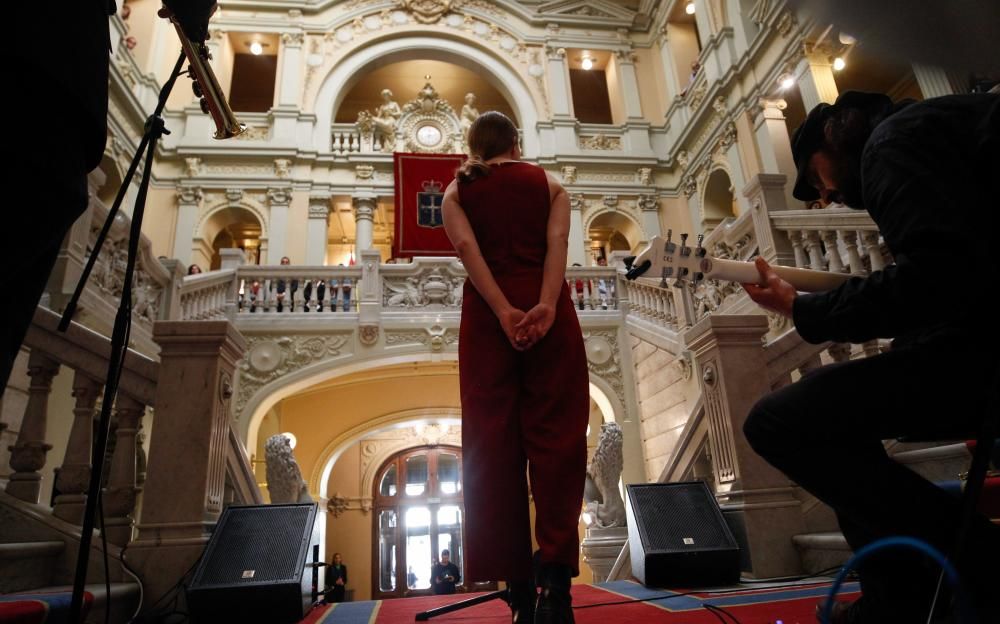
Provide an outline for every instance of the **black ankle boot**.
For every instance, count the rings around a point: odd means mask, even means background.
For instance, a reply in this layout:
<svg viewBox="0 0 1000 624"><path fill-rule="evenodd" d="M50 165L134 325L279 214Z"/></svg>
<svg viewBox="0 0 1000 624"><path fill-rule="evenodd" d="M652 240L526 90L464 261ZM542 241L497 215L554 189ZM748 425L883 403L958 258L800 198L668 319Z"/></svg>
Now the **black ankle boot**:
<svg viewBox="0 0 1000 624"><path fill-rule="evenodd" d="M575 624L571 603L570 587L571 571L568 566L556 564L543 564L539 572L538 579L539 592L535 610L534 624Z"/></svg>
<svg viewBox="0 0 1000 624"><path fill-rule="evenodd" d="M537 592L534 584L528 581L514 582L508 584L508 602L512 612L512 624L534 624L535 603L537 598Z"/></svg>

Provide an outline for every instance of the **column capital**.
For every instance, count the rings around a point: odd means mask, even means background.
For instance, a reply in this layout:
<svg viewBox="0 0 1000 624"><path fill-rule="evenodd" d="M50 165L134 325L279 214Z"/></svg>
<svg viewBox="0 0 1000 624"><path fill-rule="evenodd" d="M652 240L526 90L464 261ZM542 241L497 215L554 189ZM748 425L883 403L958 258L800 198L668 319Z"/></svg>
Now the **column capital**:
<svg viewBox="0 0 1000 624"><path fill-rule="evenodd" d="M783 111L787 108L787 102L781 98L758 98L758 106L761 111L761 116L765 119L784 119Z"/></svg>
<svg viewBox="0 0 1000 624"><path fill-rule="evenodd" d="M374 214L376 208L378 196L373 193L356 193L352 198L352 202L354 209L355 219L360 220L364 219L369 220L373 220Z"/></svg>
<svg viewBox="0 0 1000 624"><path fill-rule="evenodd" d="M304 43L305 34L300 31L296 32L286 32L281 35L281 42L286 47L301 47Z"/></svg>
<svg viewBox="0 0 1000 624"><path fill-rule="evenodd" d="M636 52L630 48L614 49L614 54L619 64L633 64L636 62L637 58Z"/></svg>
<svg viewBox="0 0 1000 624"><path fill-rule="evenodd" d="M545 44L545 53L548 60L553 61L564 61L566 56L566 51L564 47L562 47L550 44Z"/></svg>
<svg viewBox="0 0 1000 624"><path fill-rule="evenodd" d="M200 187L178 187L176 194L177 200L179 204L196 204L200 203L204 196Z"/></svg>
<svg viewBox="0 0 1000 624"><path fill-rule="evenodd" d="M291 198L291 187L282 187L280 188L269 188L267 191L267 197L270 206L286 206L290 204Z"/></svg>
<svg viewBox="0 0 1000 624"><path fill-rule="evenodd" d="M643 194L638 196L637 204L639 209L644 212L654 212L658 211L659 205L659 201L656 195L650 194Z"/></svg>
<svg viewBox="0 0 1000 624"><path fill-rule="evenodd" d="M308 214L308 219L321 219L325 220L328 218L330 211L330 197L310 197L309 201Z"/></svg>

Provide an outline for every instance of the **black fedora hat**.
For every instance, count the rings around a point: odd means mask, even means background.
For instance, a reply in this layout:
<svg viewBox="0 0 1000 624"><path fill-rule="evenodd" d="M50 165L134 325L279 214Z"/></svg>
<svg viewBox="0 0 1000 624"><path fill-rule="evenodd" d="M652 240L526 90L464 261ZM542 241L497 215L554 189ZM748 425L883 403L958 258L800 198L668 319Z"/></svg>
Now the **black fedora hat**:
<svg viewBox="0 0 1000 624"><path fill-rule="evenodd" d="M809 183L808 166L812 155L823 146L825 139L825 128L827 120L842 109L858 109L867 114L871 130L892 111L893 101L885 94L848 91L840 95L834 104L820 103L811 110L806 119L795 131L791 141L792 153L797 172L793 194L795 198L804 201L813 201L820 198L818 191Z"/></svg>

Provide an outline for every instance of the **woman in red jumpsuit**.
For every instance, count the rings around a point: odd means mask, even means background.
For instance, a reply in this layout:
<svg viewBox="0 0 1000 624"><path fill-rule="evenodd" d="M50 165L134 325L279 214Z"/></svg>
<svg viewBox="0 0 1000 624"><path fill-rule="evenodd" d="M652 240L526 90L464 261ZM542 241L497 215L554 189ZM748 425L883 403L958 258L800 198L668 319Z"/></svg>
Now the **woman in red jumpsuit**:
<svg viewBox="0 0 1000 624"><path fill-rule="evenodd" d="M567 194L557 180L535 165L520 162L517 131L508 117L493 111L482 114L470 127L468 140L471 156L444 193L443 208L445 228L469 275L464 291L459 350L467 546L466 561L467 579L474 582L503 580L509 583L514 622L573 622L569 579L579 574L578 524L586 471L586 432L589 410L589 379L581 330L565 279L570 210ZM533 570L526 467L536 510L537 570Z"/></svg>

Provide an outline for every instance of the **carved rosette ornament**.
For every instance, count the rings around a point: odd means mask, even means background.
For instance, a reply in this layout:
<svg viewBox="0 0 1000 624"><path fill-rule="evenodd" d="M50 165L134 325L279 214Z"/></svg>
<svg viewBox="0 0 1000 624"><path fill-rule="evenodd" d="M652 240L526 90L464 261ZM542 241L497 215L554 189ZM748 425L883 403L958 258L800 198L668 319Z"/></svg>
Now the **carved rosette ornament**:
<svg viewBox="0 0 1000 624"><path fill-rule="evenodd" d="M371 346L377 343L379 335L379 325L361 325L359 329L359 339L362 344L366 346Z"/></svg>
<svg viewBox="0 0 1000 624"><path fill-rule="evenodd" d="M416 21L422 24L433 24L437 22L447 13L451 10L453 4L453 0L397 0L397 6L411 13Z"/></svg>
<svg viewBox="0 0 1000 624"><path fill-rule="evenodd" d="M312 364L341 355L350 338L351 332L341 332L316 336L300 336L275 338L268 336L247 336L247 352L240 363L237 398L233 412L234 418L238 418L255 392L268 383Z"/></svg>
<svg viewBox="0 0 1000 624"><path fill-rule="evenodd" d="M622 142L621 137L607 135L600 133L590 136L579 136L579 146L581 149L592 150L613 151L622 149Z"/></svg>
<svg viewBox="0 0 1000 624"><path fill-rule="evenodd" d="M694 195L697 190L697 182L694 176L688 175L683 178L682 185L682 191L686 198L690 199Z"/></svg>
<svg viewBox="0 0 1000 624"><path fill-rule="evenodd" d="M587 357L588 369L591 373L601 378L611 386L622 405L627 405L618 342L617 332L613 330L595 330L584 333L585 348Z"/></svg>

